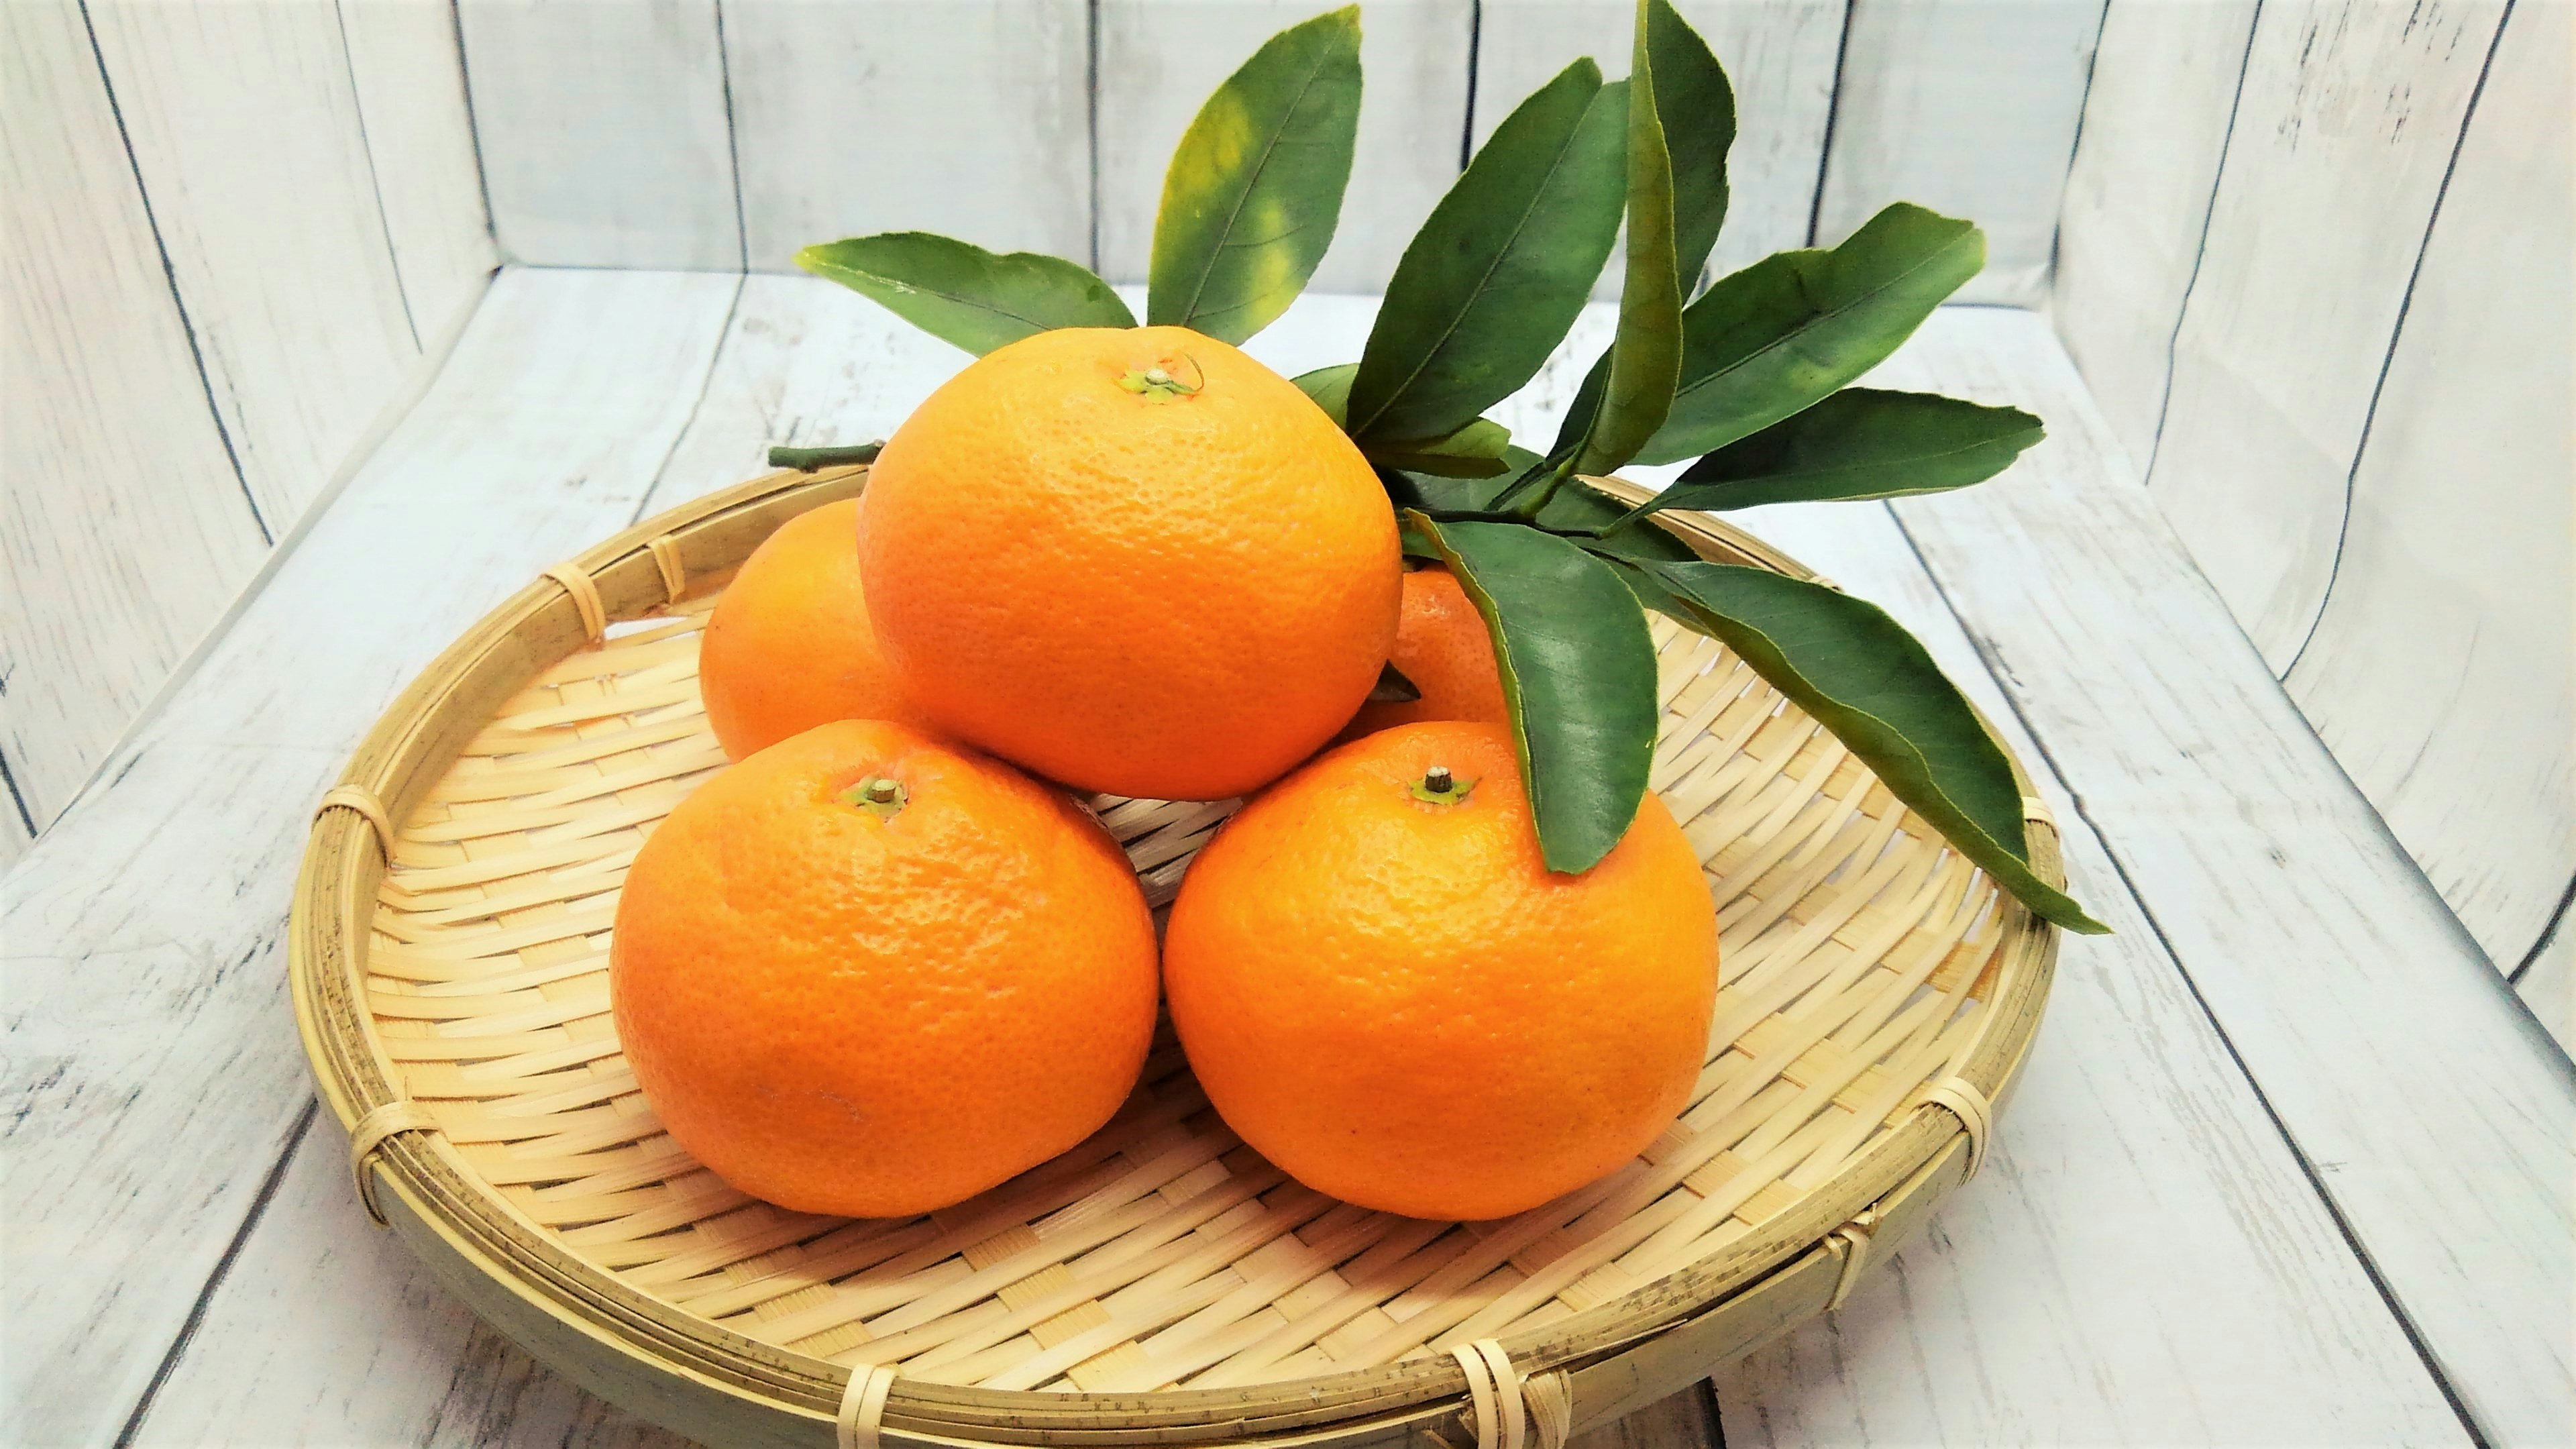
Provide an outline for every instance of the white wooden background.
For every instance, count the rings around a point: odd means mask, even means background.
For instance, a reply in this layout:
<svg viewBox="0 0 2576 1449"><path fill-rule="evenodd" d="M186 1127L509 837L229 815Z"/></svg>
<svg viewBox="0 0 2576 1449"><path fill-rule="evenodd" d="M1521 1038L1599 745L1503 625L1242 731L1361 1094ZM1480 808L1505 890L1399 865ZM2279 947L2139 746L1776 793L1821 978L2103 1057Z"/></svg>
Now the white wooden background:
<svg viewBox="0 0 2576 1449"><path fill-rule="evenodd" d="M1682 0L1734 72L1742 120L1723 270L1779 247L1833 241L1897 196L1975 217L1992 252L1966 299L2044 313L1947 313L1910 380L2040 408L2060 439L1992 491L1877 510L1765 518L1775 538L1909 618L2066 788L2075 870L2124 935L2071 967L2052 1028L2081 1035L2015 1109L2043 1147L1848 1311L1726 1376L1728 1431L1746 1442L2188 1436L2169 1406L2228 1367L2300 1391L2227 1397L2233 1425L2285 1440L2364 1426L2432 1440L2468 1418L2490 1442L2551 1442L2565 1433L2567 1264L2479 1262L2564 1229L2565 1062L2491 1044L2532 1021L2460 987L2502 973L2559 1043L2576 1042L2576 538L2574 0ZM289 1437L279 1394L343 1392L350 1371L321 1340L259 1365L183 1352L195 1322L247 1327L350 1270L435 1299L409 1265L332 1260L335 1188L285 1019L272 947L298 811L437 633L544 558L754 468L760 443L881 433L954 358L851 297L773 276L806 241L910 225L1086 259L1120 282L1141 277L1163 159L1203 92L1306 0L0 0L0 867L76 809L7 881L10 1383L112 1365L68 1439L115 1439L164 1358L179 1367L144 1439L184 1441L198 1416ZM1361 162L1319 291L1374 291L1471 144L1574 53L1624 72L1624 0L1371 0ZM528 1370L441 1309L373 1375L417 1384L385 1405L389 1436L622 1439L587 1401L509 1408ZM2244 1297L2247 1342L2337 1341L2340 1358L2198 1352L2159 1273ZM1265 343L1291 368L1354 352L1367 310L1319 296ZM2103 1256L2151 1220L2192 1222L2192 1251L2133 1274ZM2104 1132L2204 1165L2180 1179L2085 1157ZM1541 427L1584 360L1572 351L1508 411ZM2463 1152L2537 1198L2421 1167ZM178 1179L160 1169L178 1142L233 1165ZM2046 1241L2043 1285L2013 1277L2029 1241ZM2143 1202L2080 1227L2067 1203ZM30 1233L28 1202L82 1241ZM2308 1187L2322 1206L2250 1213ZM2351 1316L2375 1292L2398 1318Z"/></svg>

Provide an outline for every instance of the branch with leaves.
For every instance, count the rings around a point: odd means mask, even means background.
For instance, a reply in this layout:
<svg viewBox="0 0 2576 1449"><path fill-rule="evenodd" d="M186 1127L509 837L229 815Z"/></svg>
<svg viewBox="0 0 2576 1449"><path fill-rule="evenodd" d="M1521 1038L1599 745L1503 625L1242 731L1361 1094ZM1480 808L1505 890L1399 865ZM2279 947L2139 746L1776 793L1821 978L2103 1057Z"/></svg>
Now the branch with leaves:
<svg viewBox="0 0 2576 1449"><path fill-rule="evenodd" d="M1661 509L1723 510L1794 501L1881 499L1961 488L1997 475L2044 432L2032 415L1939 396L1854 387L1984 263L1984 237L1972 224L1897 202L1834 248L1782 251L1689 295L1726 218L1734 94L1718 59L1666 0L1639 0L1628 79L1606 82L1592 59L1577 60L1518 105L1477 152L1402 255L1360 359L1295 379L1375 465L1402 520L1407 552L1453 571L1489 626L1544 858L1557 871L1586 871L1622 838L1646 789L1658 713L1648 608L1720 640L1839 739L1956 848L2040 916L2079 932L2106 929L2031 869L2018 785L2004 753L1918 641L1877 607L1816 583L1705 560L1648 518ZM1300 293L1332 240L1351 170L1362 85L1357 7L1319 15L1272 37L1208 99L1170 161L1153 243L1147 317L1239 345L1280 315ZM807 247L797 260L977 355L1046 328L1137 325L1109 284L1072 261L898 232ZM1521 448L1484 412L1524 386L1568 335L1626 225L1618 326L1544 456ZM1695 460L1663 494L1630 508L1587 483L1628 463Z"/></svg>

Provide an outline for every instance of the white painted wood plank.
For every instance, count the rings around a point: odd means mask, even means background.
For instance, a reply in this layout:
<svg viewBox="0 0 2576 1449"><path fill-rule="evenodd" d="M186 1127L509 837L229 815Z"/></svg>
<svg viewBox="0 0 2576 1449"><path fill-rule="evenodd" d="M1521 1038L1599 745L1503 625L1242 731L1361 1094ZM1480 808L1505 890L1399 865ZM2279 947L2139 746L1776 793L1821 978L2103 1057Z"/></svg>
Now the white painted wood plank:
<svg viewBox="0 0 2576 1449"><path fill-rule="evenodd" d="M585 1393L477 1321L395 1237L368 1222L351 1189L338 1129L320 1123L297 1145L266 1218L297 1224L298 1235L262 1230L249 1241L131 1443L139 1446L270 1445L418 1446L422 1449L473 1449L494 1445L555 1446L559 1449L691 1449L687 1442Z"/></svg>
<svg viewBox="0 0 2576 1449"><path fill-rule="evenodd" d="M456 0L468 89L497 242L504 261L551 266L738 270L744 263L716 0Z"/></svg>
<svg viewBox="0 0 2576 1449"><path fill-rule="evenodd" d="M410 314L425 347L478 300L499 259L482 195L453 8L443 0L338 0L338 10L385 223Z"/></svg>
<svg viewBox="0 0 2576 1449"><path fill-rule="evenodd" d="M1032 250L1090 263L1090 145L1088 123L1088 16L1083 0L886 0L820 5L807 0L725 0L722 10L751 267L785 272L801 246L858 234L913 229L950 234L997 251Z"/></svg>
<svg viewBox="0 0 2576 1449"><path fill-rule="evenodd" d="M61 811L136 709L258 565L268 543L226 452L77 5L61 2L0 4L0 230L9 240L0 274L0 582L0 752L39 829Z"/></svg>
<svg viewBox="0 0 2576 1449"><path fill-rule="evenodd" d="M1856 4L1850 15L1816 231L1818 245L1836 244L1889 202L1907 200L1977 222L1988 236L1988 267L1959 292L1959 300L2035 307L2046 293L2059 210L2102 8L2084 0L1908 0L1898 4Z"/></svg>
<svg viewBox="0 0 2576 1449"><path fill-rule="evenodd" d="M401 387L422 349L395 270L335 9L319 4L167 5L148 0L102 0L89 6L98 46L244 478L270 533L284 534Z"/></svg>
<svg viewBox="0 0 2576 1449"><path fill-rule="evenodd" d="M2576 1057L2576 932L2565 920L2566 907L2563 903L2553 933L2534 951L2516 983L2516 990L2560 1047ZM2576 894L2576 882L2571 882L2570 891Z"/></svg>
<svg viewBox="0 0 2576 1449"><path fill-rule="evenodd" d="M1725 275L1778 250L1805 246L1824 157L1845 0L1682 0L1678 7L1719 56L1736 94L1737 138L1729 156L1728 219L1709 263L1713 275ZM1516 104L1578 55L1590 54L1611 77L1627 74L1633 6L1618 0L1484 0L1480 8L1475 125L1479 145ZM1618 294L1615 265L1595 290L1604 299Z"/></svg>
<svg viewBox="0 0 2576 1449"><path fill-rule="evenodd" d="M1473 5L1467 0L1372 0L1363 6L1363 102L1353 171L1332 246L1310 285L1321 292L1382 291L1408 241L1458 174L1465 133ZM1101 269L1114 282L1142 283L1149 272L1152 233L1169 157L1199 106L1269 35L1318 12L1313 0L1105 0L1101 6L1099 228Z"/></svg>
<svg viewBox="0 0 2576 1449"><path fill-rule="evenodd" d="M2207 243L2176 340L2169 401L2147 480L2160 507L2276 673L2286 669L2322 606L2343 521L2349 472L2433 205L2504 6L2502 0L2466 0L2442 7L2394 5L2382 0L2279 0L2264 6L2256 27L2233 131L2209 219Z"/></svg>
<svg viewBox="0 0 2576 1449"><path fill-rule="evenodd" d="M2259 0L2197 0L2193 3L2114 3L2106 9L2060 221L2058 258L2048 303L2059 333L2130 461L2142 470L2150 457L2163 408L2173 336L2199 253Z"/></svg>
<svg viewBox="0 0 2576 1449"><path fill-rule="evenodd" d="M310 807L386 700L473 619L546 566L624 525L641 502L701 390L739 280L730 276L510 270L497 281L439 382L331 506L169 704L110 759L99 784L0 881L0 996L8 1001L0 1135L11 1164L0 1197L11 1269L0 1280L0 1393L22 1443L104 1443L117 1433L311 1098L277 947Z"/></svg>
<svg viewBox="0 0 2576 1449"><path fill-rule="evenodd" d="M2576 1407L2576 1079L2296 712L2216 619L2221 605L2140 490L2107 466L2118 453L2043 319L1994 309L1949 309L1880 379L2028 407L2081 446L2034 450L2006 479L1960 493L1899 503L1894 510L1970 632L2251 1075L2491 1444L2563 1444Z"/></svg>
<svg viewBox="0 0 2576 1449"><path fill-rule="evenodd" d="M2291 697L2498 968L2512 971L2543 937L2576 864L2576 500L2576 275L2568 256L2576 231L2575 4L2537 0L2515 9L2435 222L2357 470L2334 580L2316 629L2285 678Z"/></svg>

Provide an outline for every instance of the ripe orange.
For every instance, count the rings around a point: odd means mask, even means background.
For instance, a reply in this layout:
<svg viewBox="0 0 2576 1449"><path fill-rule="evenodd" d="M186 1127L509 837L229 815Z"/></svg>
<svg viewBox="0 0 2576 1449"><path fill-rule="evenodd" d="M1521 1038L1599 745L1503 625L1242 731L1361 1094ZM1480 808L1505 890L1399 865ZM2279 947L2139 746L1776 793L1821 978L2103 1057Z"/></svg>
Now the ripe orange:
<svg viewBox="0 0 2576 1449"><path fill-rule="evenodd" d="M1652 1142L1683 1107L1704 1060L1717 980L1715 912L1695 853L1659 799L1647 796L1627 836L1599 865L1577 877L1544 869L1507 732L1489 723L1439 722L1400 726L1332 750L1249 803L1195 859L1168 921L1163 968L1170 1012L1195 1073L1226 1123L1257 1151L1310 1187L1367 1207L1419 1217L1487 1219L1528 1209L1610 1172ZM1426 800L1442 766L1464 797Z"/></svg>
<svg viewBox="0 0 2576 1449"><path fill-rule="evenodd" d="M674 1139L731 1186L794 1210L873 1217L922 1212L958 1202L1072 1146L1110 1119L1137 1080L1157 1015L1155 943L1147 906L1128 862L1100 825L1071 800L999 763L896 724L849 720L822 725L725 769L682 802L644 843L621 893L611 952L612 1002L622 1046L646 1098ZM870 809L870 789L894 798Z"/></svg>
<svg viewBox="0 0 2576 1449"><path fill-rule="evenodd" d="M937 390L893 435L874 465L861 532L861 571L881 644L932 721L959 737L1079 788L1161 798L1213 799L1243 793L1283 773L1333 736L1372 689L1396 628L1401 574L1395 519L1381 483L1340 429L1293 384L1224 343L1178 327L1044 331L983 356Z"/></svg>
<svg viewBox="0 0 2576 1449"><path fill-rule="evenodd" d="M860 583L856 539L859 499L826 504L788 521L765 539L742 566L710 615L701 646L700 685L711 727L729 759L737 760L780 740L830 720L863 718L927 724L879 650Z"/></svg>
<svg viewBox="0 0 2576 1449"><path fill-rule="evenodd" d="M1453 574L1444 568L1427 567L1404 574L1400 621L1390 660L1421 692L1417 701L1365 703L1341 736L1348 740L1401 724L1438 720L1509 722L1496 659L1487 625Z"/></svg>

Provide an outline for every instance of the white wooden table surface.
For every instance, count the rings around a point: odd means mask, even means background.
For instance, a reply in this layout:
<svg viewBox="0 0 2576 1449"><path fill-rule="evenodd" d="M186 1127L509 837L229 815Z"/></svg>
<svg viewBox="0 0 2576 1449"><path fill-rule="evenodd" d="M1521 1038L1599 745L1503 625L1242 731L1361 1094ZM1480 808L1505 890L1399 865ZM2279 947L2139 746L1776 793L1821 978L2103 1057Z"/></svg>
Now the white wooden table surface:
<svg viewBox="0 0 2576 1449"><path fill-rule="evenodd" d="M2575 1441L2576 1075L2328 757L2162 520L2042 317L2016 310L1951 308L1878 377L2033 408L2051 436L2001 481L1946 499L1766 510L1742 521L1910 624L2005 731L2065 822L2074 889L2118 934L2067 940L2054 1001L1987 1174L1940 1206L1928 1233L1871 1273L1842 1309L1714 1375L1725 1444L2557 1444ZM496 278L436 383L280 560L199 666L0 885L6 1064L0 1064L0 1439L12 1444L611 1445L676 1442L580 1392L477 1324L356 1207L336 1125L319 1122L289 1009L278 942L309 808L378 710L450 637L540 569L645 514L760 471L764 446L880 437L963 358L844 291L801 278L511 268ZM1372 303L1313 297L1250 348L1286 372L1356 357ZM1545 436L1609 324L1596 307L1558 361L1502 412L1517 432ZM1596 1441L1656 1445L1718 1438L1698 1401L1676 1400Z"/></svg>

